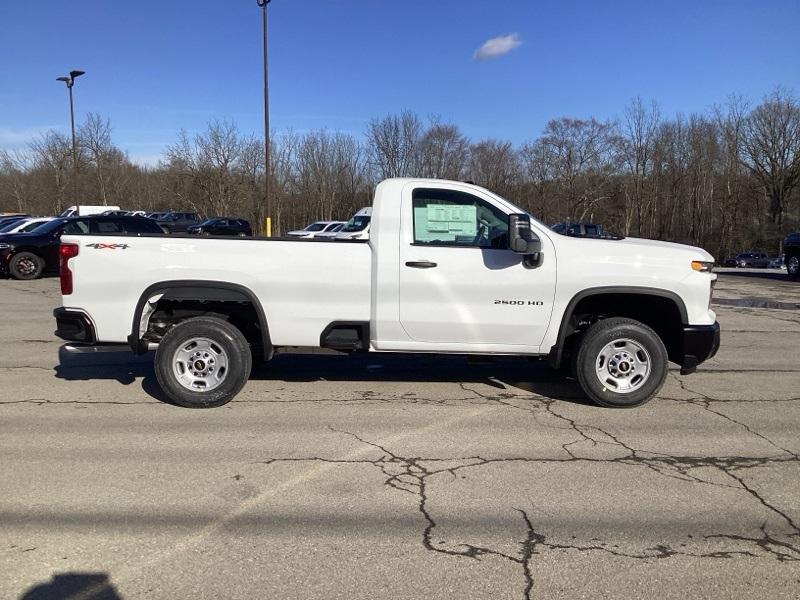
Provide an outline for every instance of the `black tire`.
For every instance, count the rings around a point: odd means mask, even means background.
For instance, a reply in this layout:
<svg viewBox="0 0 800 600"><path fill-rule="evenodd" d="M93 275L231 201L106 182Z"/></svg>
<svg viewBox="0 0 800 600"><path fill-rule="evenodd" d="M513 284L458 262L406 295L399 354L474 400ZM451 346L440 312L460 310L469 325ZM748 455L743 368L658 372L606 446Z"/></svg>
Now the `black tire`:
<svg viewBox="0 0 800 600"><path fill-rule="evenodd" d="M30 252L20 252L12 257L9 264L9 272L14 279L21 280L31 280L41 278L43 273L44 265L44 261L38 256Z"/></svg>
<svg viewBox="0 0 800 600"><path fill-rule="evenodd" d="M598 321L588 328L575 355L574 371L579 385L588 397L601 406L613 408L631 408L640 406L656 395L663 385L666 378L668 366L668 357L666 349L661 339L650 327L632 319L615 317ZM635 389L624 393L618 392L613 386L614 377L609 377L604 384L597 370L601 362L601 351L615 343L623 343L624 339L634 343L646 351L642 355L648 367L646 375L638 375L644 378ZM636 381L635 367L621 378L630 377L631 382Z"/></svg>
<svg viewBox="0 0 800 600"><path fill-rule="evenodd" d="M158 347L155 358L155 370L157 379L166 395L178 405L189 408L212 408L221 406L231 401L246 383L251 372L252 362L251 350L247 341L239 329L222 319L211 317L196 317L184 321L173 327L166 333ZM193 339L207 340L224 354L226 365L224 375L215 388L205 391L197 387L191 389L181 382L178 372L186 367L186 363L176 366L178 352L191 352ZM194 377L191 373L187 374L184 369L185 378ZM206 380L197 380L201 386ZM204 373L203 377L213 373ZM216 355L219 361L221 355Z"/></svg>
<svg viewBox="0 0 800 600"><path fill-rule="evenodd" d="M786 258L786 264L787 272L788 276L792 278L796 278L800 277L800 255L792 255Z"/></svg>

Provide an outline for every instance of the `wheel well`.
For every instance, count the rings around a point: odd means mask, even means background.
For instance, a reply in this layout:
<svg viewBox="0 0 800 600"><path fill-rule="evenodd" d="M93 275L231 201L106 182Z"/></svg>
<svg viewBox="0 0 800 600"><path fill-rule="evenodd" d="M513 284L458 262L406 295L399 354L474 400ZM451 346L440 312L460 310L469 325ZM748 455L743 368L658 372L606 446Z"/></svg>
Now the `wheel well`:
<svg viewBox="0 0 800 600"><path fill-rule="evenodd" d="M18 247L14 249L14 255L17 255L23 252L25 252L33 254L44 260L44 257L42 253L39 248L33 247Z"/></svg>
<svg viewBox="0 0 800 600"><path fill-rule="evenodd" d="M563 318L557 345L551 351L551 362L558 367L564 355L570 355L585 330L596 321L611 317L623 317L636 320L652 328L659 336L665 345L670 361L680 361L682 353L682 327L685 320L685 310L681 310L682 305L668 295L642 293L616 292L589 295L573 300Z"/></svg>
<svg viewBox="0 0 800 600"><path fill-rule="evenodd" d="M165 334L175 325L192 317L209 316L224 319L239 329L253 349L254 361L259 354L265 361L271 357L272 351L267 324L261 305L252 293L245 288L231 284L213 284L202 282L187 282L183 283L170 283L169 287L152 286L143 293L135 311L133 326L129 341L136 352L143 353L149 343L159 343Z"/></svg>

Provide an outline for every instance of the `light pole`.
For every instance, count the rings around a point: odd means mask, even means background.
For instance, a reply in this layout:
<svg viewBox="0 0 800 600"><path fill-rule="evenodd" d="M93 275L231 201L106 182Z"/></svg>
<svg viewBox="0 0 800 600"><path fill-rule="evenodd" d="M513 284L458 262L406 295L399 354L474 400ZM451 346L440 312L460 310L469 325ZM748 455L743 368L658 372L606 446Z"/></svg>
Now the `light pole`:
<svg viewBox="0 0 800 600"><path fill-rule="evenodd" d="M77 70L71 70L68 76L57 77L57 81L61 81L65 83L68 89L69 97L72 143L73 184L73 196L77 196L77 175L78 171L77 152L74 111L72 87L73 88L75 79L85 73L85 71ZM77 201L76 197L72 198Z"/></svg>
<svg viewBox="0 0 800 600"><path fill-rule="evenodd" d="M269 189L270 165L270 141L269 118L268 55L268 31L267 6L271 0L256 0L258 5L262 11L263 53L263 84L264 106L265 164L265 217L263 221L265 229L265 235L270 238L272 231L271 214L271 205ZM257 209L256 214L258 218L260 227L262 220L262 211Z"/></svg>

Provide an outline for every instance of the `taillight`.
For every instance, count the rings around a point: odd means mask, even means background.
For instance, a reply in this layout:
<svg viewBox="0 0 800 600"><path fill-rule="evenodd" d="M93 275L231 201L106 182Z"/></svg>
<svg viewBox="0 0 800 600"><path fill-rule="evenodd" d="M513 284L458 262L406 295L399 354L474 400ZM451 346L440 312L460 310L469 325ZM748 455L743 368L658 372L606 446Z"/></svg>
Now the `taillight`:
<svg viewBox="0 0 800 600"><path fill-rule="evenodd" d="M73 291L73 276L68 263L69 259L77 256L79 252L79 246L76 244L62 243L59 248L59 267L61 290L62 295L70 295Z"/></svg>

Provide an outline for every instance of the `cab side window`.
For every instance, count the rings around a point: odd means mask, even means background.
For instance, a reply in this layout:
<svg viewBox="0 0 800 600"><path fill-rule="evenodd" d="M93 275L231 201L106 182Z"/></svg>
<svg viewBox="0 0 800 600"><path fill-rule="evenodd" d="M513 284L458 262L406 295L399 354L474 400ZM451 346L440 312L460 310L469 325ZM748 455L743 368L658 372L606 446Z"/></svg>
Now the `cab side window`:
<svg viewBox="0 0 800 600"><path fill-rule="evenodd" d="M89 233L89 227L86 221L82 220L78 220L76 221L72 221L66 224L63 231L66 234L84 234Z"/></svg>
<svg viewBox="0 0 800 600"><path fill-rule="evenodd" d="M414 244L421 245L471 247L506 249L508 245L508 218L506 214L480 198L464 192L448 190L419 188L414 190L412 197L414 233Z"/></svg>
<svg viewBox="0 0 800 600"><path fill-rule="evenodd" d="M103 234L108 233L122 233L123 229L119 223L115 221L105 220L97 220L92 222L93 233Z"/></svg>

